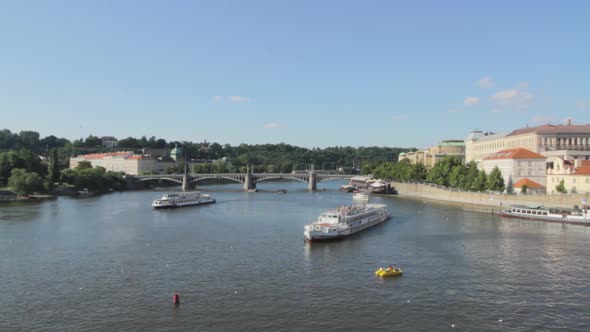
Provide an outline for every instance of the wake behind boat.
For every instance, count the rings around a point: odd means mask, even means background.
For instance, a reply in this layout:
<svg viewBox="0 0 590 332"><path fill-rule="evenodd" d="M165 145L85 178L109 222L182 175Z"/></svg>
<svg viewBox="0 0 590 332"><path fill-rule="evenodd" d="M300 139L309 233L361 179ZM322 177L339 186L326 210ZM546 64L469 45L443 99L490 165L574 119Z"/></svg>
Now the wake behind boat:
<svg viewBox="0 0 590 332"><path fill-rule="evenodd" d="M307 241L314 241L338 239L346 237L376 225L390 218L390 214L385 208L386 204L364 204L360 205L343 206L335 210L325 212L319 215L318 220L309 224L304 227L304 235Z"/></svg>
<svg viewBox="0 0 590 332"><path fill-rule="evenodd" d="M152 206L156 209L174 208L181 207L197 205L210 204L217 201L209 195L197 191L195 192L184 192L165 194L159 199L153 201Z"/></svg>

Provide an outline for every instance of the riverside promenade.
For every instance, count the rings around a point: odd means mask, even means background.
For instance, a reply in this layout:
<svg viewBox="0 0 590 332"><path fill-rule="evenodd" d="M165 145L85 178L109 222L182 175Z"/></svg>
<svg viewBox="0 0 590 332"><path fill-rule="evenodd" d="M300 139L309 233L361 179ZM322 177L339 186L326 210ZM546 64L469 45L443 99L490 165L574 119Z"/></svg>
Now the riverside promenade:
<svg viewBox="0 0 590 332"><path fill-rule="evenodd" d="M522 205L532 207L542 206L553 207L571 208L575 205L581 206L590 202L590 194L556 194L552 195L532 194L526 194L522 195L480 192L469 192L458 189L445 187L427 183L419 182L412 183L408 182L390 182L397 190L400 197L409 197L439 201L459 205L465 210L469 210L494 213L498 213L503 207L514 205Z"/></svg>

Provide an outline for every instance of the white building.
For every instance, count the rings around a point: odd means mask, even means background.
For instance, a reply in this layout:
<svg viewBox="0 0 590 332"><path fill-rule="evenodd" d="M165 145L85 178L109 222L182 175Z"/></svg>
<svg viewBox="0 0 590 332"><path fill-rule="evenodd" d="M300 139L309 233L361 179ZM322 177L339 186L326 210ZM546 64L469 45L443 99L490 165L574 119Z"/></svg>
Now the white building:
<svg viewBox="0 0 590 332"><path fill-rule="evenodd" d="M590 193L590 160L566 160L556 157L547 159L549 167L547 170L547 193L557 193L556 186L558 186L562 180L564 182L564 187L567 192L574 193L586 194Z"/></svg>
<svg viewBox="0 0 590 332"><path fill-rule="evenodd" d="M548 157L559 157L570 160L577 159L581 159L585 160L590 159L590 125L573 125L570 120L568 124L560 125L553 125L549 124L532 127L527 127L515 130L511 132L499 134L493 133L485 133L481 131L474 131L469 134L465 141L465 162L475 161L479 164L484 159L502 150L508 149L523 148Z"/></svg>
<svg viewBox="0 0 590 332"><path fill-rule="evenodd" d="M123 152L106 153L94 154L90 154L77 156L70 159L70 168L76 168L79 162L84 161L90 162L93 167L99 166L104 168L108 171L121 172L132 175L140 175L146 172L153 172L156 168L156 161L150 156L136 155L129 151L125 151Z"/></svg>
<svg viewBox="0 0 590 332"><path fill-rule="evenodd" d="M479 166L482 169L489 175L492 170L497 166L501 172L504 182L507 187L511 179L513 185L523 179L529 179L546 187L546 157L532 151L522 148L510 149L502 150L485 158Z"/></svg>

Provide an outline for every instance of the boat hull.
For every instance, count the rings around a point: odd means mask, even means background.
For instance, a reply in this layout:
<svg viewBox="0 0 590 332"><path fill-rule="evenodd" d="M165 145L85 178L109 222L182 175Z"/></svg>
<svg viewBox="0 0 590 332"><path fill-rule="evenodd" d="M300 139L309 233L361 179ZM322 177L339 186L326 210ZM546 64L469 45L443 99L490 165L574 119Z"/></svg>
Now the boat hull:
<svg viewBox="0 0 590 332"><path fill-rule="evenodd" d="M210 200L205 200L203 201L186 203L178 204L152 205L154 209L158 210L163 209L172 209L186 207L202 205L211 204L216 202L215 198Z"/></svg>
<svg viewBox="0 0 590 332"><path fill-rule="evenodd" d="M500 217L509 218L529 220L542 221L546 222L559 223L590 226L590 221L575 220L563 218L557 218L538 216L534 216L515 214L504 212L498 214Z"/></svg>
<svg viewBox="0 0 590 332"><path fill-rule="evenodd" d="M341 240L349 237L359 233L367 229L375 226L391 218L391 215L387 214L387 215L369 222L365 224L360 226L353 231L349 229L347 233L333 234L335 235L312 234L308 234L304 233L306 242L325 242Z"/></svg>

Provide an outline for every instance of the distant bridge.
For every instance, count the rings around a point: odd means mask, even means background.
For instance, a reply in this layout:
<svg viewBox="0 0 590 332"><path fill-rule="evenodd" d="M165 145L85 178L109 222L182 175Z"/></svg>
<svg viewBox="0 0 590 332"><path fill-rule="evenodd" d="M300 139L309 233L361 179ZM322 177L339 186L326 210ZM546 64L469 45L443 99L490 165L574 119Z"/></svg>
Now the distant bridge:
<svg viewBox="0 0 590 332"><path fill-rule="evenodd" d="M178 174L146 175L138 176L127 176L142 181L167 181L176 182L182 184L182 189L186 190L198 182L213 179L223 179L243 184L244 191L255 189L257 183L265 181L278 180L285 179L308 183L308 189L314 192L317 188L317 183L330 180L346 179L350 179L355 175L343 174L337 174L317 173L313 171L309 171L304 173L230 173L198 174L194 173Z"/></svg>

